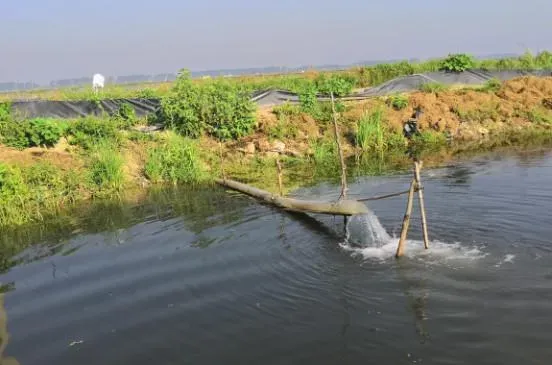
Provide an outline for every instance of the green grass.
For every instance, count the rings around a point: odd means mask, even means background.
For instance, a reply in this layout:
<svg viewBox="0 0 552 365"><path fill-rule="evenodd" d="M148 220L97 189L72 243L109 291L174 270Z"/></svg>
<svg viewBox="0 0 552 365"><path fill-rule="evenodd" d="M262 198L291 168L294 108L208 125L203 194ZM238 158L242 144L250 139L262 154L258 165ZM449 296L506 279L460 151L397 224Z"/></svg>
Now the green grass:
<svg viewBox="0 0 552 365"><path fill-rule="evenodd" d="M358 122L357 127L357 131L355 137L355 143L362 151L367 152L372 151L381 152L392 149L403 148L405 145L405 140L402 135L389 129L384 118L383 110L379 108L369 113L365 113Z"/></svg>
<svg viewBox="0 0 552 365"><path fill-rule="evenodd" d="M432 82L428 83L425 83L420 86L420 90L423 92L430 93L437 93L442 92L447 90L447 86L443 84L436 82Z"/></svg>
<svg viewBox="0 0 552 365"><path fill-rule="evenodd" d="M453 108L451 111L457 115L461 122L478 122L480 123L485 121L490 120L497 122L503 119L500 112L500 104L496 103L488 103L480 105L477 109L473 109L465 110L461 108L457 107Z"/></svg>
<svg viewBox="0 0 552 365"><path fill-rule="evenodd" d="M439 145L443 145L447 143L447 140L445 134L439 132L427 130L423 130L425 131L421 131L419 136L414 136L414 141L423 145L428 145L432 146Z"/></svg>
<svg viewBox="0 0 552 365"><path fill-rule="evenodd" d="M544 108L538 107L536 107L526 112L527 119L531 122L537 124L552 124L552 112Z"/></svg>
<svg viewBox="0 0 552 365"><path fill-rule="evenodd" d="M334 141L328 138L320 138L316 139L312 139L310 142L310 147L312 151L312 159L314 163L321 165L326 164L330 161L333 163L337 161L338 152L337 147Z"/></svg>
<svg viewBox="0 0 552 365"><path fill-rule="evenodd" d="M301 114L301 107L298 105L292 104L286 101L283 104L274 106L272 110L273 115L274 114L279 118L288 118L292 116L296 116Z"/></svg>
<svg viewBox="0 0 552 365"><path fill-rule="evenodd" d="M298 127L290 121L286 119L279 119L277 124L268 129L268 135L269 139L276 139L280 140L297 138L298 132Z"/></svg>
<svg viewBox="0 0 552 365"><path fill-rule="evenodd" d="M273 108L273 113L278 117L278 123L268 129L267 134L270 139L279 139L279 140L296 138L298 134L298 127L292 122L291 118L301 114L300 106L295 105L287 103L277 106Z"/></svg>
<svg viewBox="0 0 552 365"><path fill-rule="evenodd" d="M123 169L124 164L124 160L120 153L108 143L101 141L93 146L92 150L92 154L90 158L89 173L91 183L94 188L94 192L96 196L118 194L122 192L125 184L125 177Z"/></svg>
<svg viewBox="0 0 552 365"><path fill-rule="evenodd" d="M396 110L400 110L405 109L408 105L408 98L406 95L400 94L396 94L398 95L393 95L388 98L387 101L388 105L395 109Z"/></svg>
<svg viewBox="0 0 552 365"><path fill-rule="evenodd" d="M192 184L200 182L206 177L201 165L198 147L195 141L170 133L165 140L150 148L145 166L145 176L151 181L155 183L167 182L175 184L182 183L187 183Z"/></svg>
<svg viewBox="0 0 552 365"><path fill-rule="evenodd" d="M0 162L0 226L13 225L20 225L34 221L41 221L43 212L55 212L65 205L73 203L82 197L83 184L82 179L75 171L64 171L48 162L40 162L24 168Z"/></svg>
<svg viewBox="0 0 552 365"><path fill-rule="evenodd" d="M491 93L495 93L499 91L503 83L499 80L494 78L489 80L478 90L485 92Z"/></svg>
<svg viewBox="0 0 552 365"><path fill-rule="evenodd" d="M358 128L356 136L356 143L362 150L367 151L371 150L380 151L384 150L386 146L384 134L383 117L383 112L380 108L370 113L365 113L359 121L358 124Z"/></svg>

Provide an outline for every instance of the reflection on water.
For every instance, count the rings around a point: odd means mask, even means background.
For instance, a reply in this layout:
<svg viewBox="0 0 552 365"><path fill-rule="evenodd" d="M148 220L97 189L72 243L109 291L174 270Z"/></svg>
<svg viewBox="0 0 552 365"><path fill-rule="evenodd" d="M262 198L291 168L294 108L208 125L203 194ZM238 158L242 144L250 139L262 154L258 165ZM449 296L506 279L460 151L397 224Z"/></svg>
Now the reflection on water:
<svg viewBox="0 0 552 365"><path fill-rule="evenodd" d="M0 232L0 267L3 273L16 265L37 260L58 254L71 255L80 249L80 245L66 246L71 238L84 234L93 234L102 233L105 244L118 245L125 242L123 235L126 228L142 222L167 220L177 216L182 218L186 229L198 234L208 228L239 220L243 208L251 204L251 200L243 197L229 197L224 190L214 187L205 188L152 189L144 199L134 204L117 201L99 201L87 206L79 206L64 214L48 220L43 224L25 226L18 229L4 230ZM205 247L214 242L215 238L202 236L197 239L197 247ZM19 252L35 242L40 242L40 246L35 246L23 256L16 256Z"/></svg>
<svg viewBox="0 0 552 365"><path fill-rule="evenodd" d="M132 204L98 203L43 227L1 233L3 262L0 315L1 363L33 365L149 364L153 362L165 364L354 364L369 361L386 364L546 364L552 355L552 335L544 324L549 322L552 298L549 208L552 203L552 155L520 156L489 155L424 171L431 249L423 250L419 217L413 219L405 258L397 262L393 256L405 205L404 197L369 203L374 214L349 221L352 245L344 245L343 219L283 212L221 189L175 189L152 191L142 202ZM412 175L352 178L351 191L364 197L404 190ZM294 193L305 198L338 196L338 185L321 183Z"/></svg>
<svg viewBox="0 0 552 365"><path fill-rule="evenodd" d="M4 354L10 338L7 328L7 324L8 320L7 317L7 313L4 306L4 292L1 292L0 295L0 365L19 365L19 362L13 357L5 357Z"/></svg>
<svg viewBox="0 0 552 365"><path fill-rule="evenodd" d="M416 271L408 267L408 264L400 261L397 267L397 272L401 282L403 283L404 292L415 319L416 329L417 334L420 336L420 343L424 344L430 337L429 332L425 324L429 317L428 318L427 310L429 298L429 291L426 284L426 279L419 277Z"/></svg>

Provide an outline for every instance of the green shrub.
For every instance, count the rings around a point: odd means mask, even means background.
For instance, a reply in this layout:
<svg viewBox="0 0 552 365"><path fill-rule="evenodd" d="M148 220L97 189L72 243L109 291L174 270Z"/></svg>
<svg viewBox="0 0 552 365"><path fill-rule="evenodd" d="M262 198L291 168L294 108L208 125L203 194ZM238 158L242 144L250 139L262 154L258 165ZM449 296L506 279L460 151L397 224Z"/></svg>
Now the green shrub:
<svg viewBox="0 0 552 365"><path fill-rule="evenodd" d="M38 146L43 147L50 147L56 144L65 133L66 129L66 125L64 122L51 119L41 118L34 119L20 122L8 120L0 122L0 135L2 143L13 148L21 149Z"/></svg>
<svg viewBox="0 0 552 365"><path fill-rule="evenodd" d="M112 118L118 126L119 128L126 129L135 125L136 125L137 121L136 114L134 109L128 102L123 102L119 107L117 111Z"/></svg>
<svg viewBox="0 0 552 365"><path fill-rule="evenodd" d="M495 66L497 70L508 70L519 69L519 60L514 59L510 58L505 58L507 59L501 59L496 62L496 66Z"/></svg>
<svg viewBox="0 0 552 365"><path fill-rule="evenodd" d="M21 150L30 147L30 143L23 123L12 122L10 121L6 121L4 122L0 122L0 141L7 146Z"/></svg>
<svg viewBox="0 0 552 365"><path fill-rule="evenodd" d="M334 74L328 75L324 74L320 74L315 80L315 86L319 93L329 96L332 92L335 97L342 97L350 94L356 81L349 76L346 76Z"/></svg>
<svg viewBox="0 0 552 365"><path fill-rule="evenodd" d="M395 109L396 110L401 110L407 107L408 105L408 98L406 95L398 94L397 95L393 95L388 98L388 105Z"/></svg>
<svg viewBox="0 0 552 365"><path fill-rule="evenodd" d="M10 111L11 107L10 103L5 102L1 102L0 105L0 123L3 122L9 121L11 118L11 113Z"/></svg>
<svg viewBox="0 0 552 365"><path fill-rule="evenodd" d="M29 146L39 146L50 147L55 145L64 134L66 130L66 124L60 121L42 118L37 118L24 123L23 125L26 130L27 137L29 141Z"/></svg>
<svg viewBox="0 0 552 365"><path fill-rule="evenodd" d="M534 56L529 52L525 52L524 54L520 56L518 60L519 60L520 69L525 70L534 70L538 68L536 64L536 60Z"/></svg>
<svg viewBox="0 0 552 365"><path fill-rule="evenodd" d="M474 67L476 63L474 59L471 55L463 54L451 54L446 58L444 59L441 65L440 69L445 71L454 72L462 72L470 69Z"/></svg>
<svg viewBox="0 0 552 365"><path fill-rule="evenodd" d="M552 53L548 51L541 51L535 58L535 63L537 67L545 69L552 69Z"/></svg>
<svg viewBox="0 0 552 365"><path fill-rule="evenodd" d="M157 182L170 182L174 184L181 183L192 183L199 182L203 177L203 171L201 167L198 149L194 141L177 135L170 135L165 141L149 150L145 166L145 175L150 181Z"/></svg>
<svg viewBox="0 0 552 365"><path fill-rule="evenodd" d="M117 128L117 123L108 119L99 119L91 117L86 117L78 120L71 125L68 130L70 144L80 146L85 149L91 149L94 145L99 143L104 140L108 140L112 142L117 142L119 137L119 132Z"/></svg>
<svg viewBox="0 0 552 365"><path fill-rule="evenodd" d="M255 104L251 102L248 94L244 92L238 87L222 79L215 80L203 89L206 94L206 99L203 107L206 111L207 133L221 140L236 139L250 134L254 129L256 125L255 114Z"/></svg>
<svg viewBox="0 0 552 365"><path fill-rule="evenodd" d="M319 105L317 97L317 87L313 84L308 84L299 92L298 96L300 104L301 110L306 113L315 116L319 111Z"/></svg>
<svg viewBox="0 0 552 365"><path fill-rule="evenodd" d="M170 94L162 99L158 118L171 128L188 137L196 138L205 132L221 140L234 139L247 135L252 132L256 124L254 112L255 106L243 88L226 80L218 79L199 84L193 83L189 71L183 71L179 75Z"/></svg>
<svg viewBox="0 0 552 365"><path fill-rule="evenodd" d="M138 93L138 98L149 99L155 98L158 97L157 91L153 89L149 88L142 88Z"/></svg>

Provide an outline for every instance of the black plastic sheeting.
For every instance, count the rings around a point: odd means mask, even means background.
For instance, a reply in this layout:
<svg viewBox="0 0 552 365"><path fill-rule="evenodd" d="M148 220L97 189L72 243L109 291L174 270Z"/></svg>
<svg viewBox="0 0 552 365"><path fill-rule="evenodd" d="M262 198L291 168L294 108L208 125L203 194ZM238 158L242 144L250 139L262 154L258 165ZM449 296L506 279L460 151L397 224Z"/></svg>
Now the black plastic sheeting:
<svg viewBox="0 0 552 365"><path fill-rule="evenodd" d="M12 112L19 118L75 118L93 115L98 116L106 113L110 115L116 113L122 103L127 103L133 107L137 116L142 117L154 113L159 107L161 99L107 99L99 101L51 101L47 100L15 101L11 103ZM401 77L391 80L376 87L368 88L345 97L342 99L363 99L391 94L418 90L423 84L432 83L438 83L446 85L460 84L467 85L480 85L493 78L504 81L523 76L531 75L539 77L552 76L552 71L497 71L489 72L481 70L471 70L459 73L445 72L432 72ZM254 92L250 99L260 106L268 106L281 104L285 102L298 103L299 99L297 94L281 90L267 90ZM329 100L329 97L319 96L319 100Z"/></svg>
<svg viewBox="0 0 552 365"><path fill-rule="evenodd" d="M11 112L19 119L44 117L42 118L56 118L69 119L94 115L99 116L105 113L112 115L118 111L120 106L124 103L128 103L135 111L136 115L142 117L155 112L159 108L160 99L104 99L106 100L92 101L85 100L67 101L35 100L31 101L17 101L11 102Z"/></svg>
<svg viewBox="0 0 552 365"><path fill-rule="evenodd" d="M362 97L370 97L387 95L395 93L412 91L417 90L424 84L431 83L438 83L446 85L460 84L465 85L480 85L491 79L495 78L502 81L506 81L523 76L534 76L541 77L552 76L552 70L532 71L495 71L471 70L459 73L449 72L430 72L422 74L416 74L394 79L376 87L366 89L351 96Z"/></svg>

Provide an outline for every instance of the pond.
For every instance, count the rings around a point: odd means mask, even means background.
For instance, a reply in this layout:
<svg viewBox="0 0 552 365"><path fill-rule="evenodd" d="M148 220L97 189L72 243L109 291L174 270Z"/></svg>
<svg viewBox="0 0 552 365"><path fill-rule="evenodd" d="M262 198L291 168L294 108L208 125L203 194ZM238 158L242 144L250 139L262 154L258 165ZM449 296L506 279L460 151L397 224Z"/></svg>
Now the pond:
<svg viewBox="0 0 552 365"><path fill-rule="evenodd" d="M431 249L423 250L418 206L416 200L405 257L396 261L394 255L406 204L405 196L367 203L373 214L351 220L347 241L341 217L292 215L257 203L250 198L216 189L159 191L144 202L127 207L99 206L78 229L45 228L41 235L32 235L37 244L13 257L0 279L4 293L0 329L2 358L24 365L151 364L349 364L370 363L393 364L548 364L552 355L550 323L552 310L552 151L490 153L423 172ZM351 182L350 196L373 196L407 189L410 175L401 174L378 177L360 177ZM338 185L322 182L294 192L294 196L326 199L338 196Z"/></svg>

